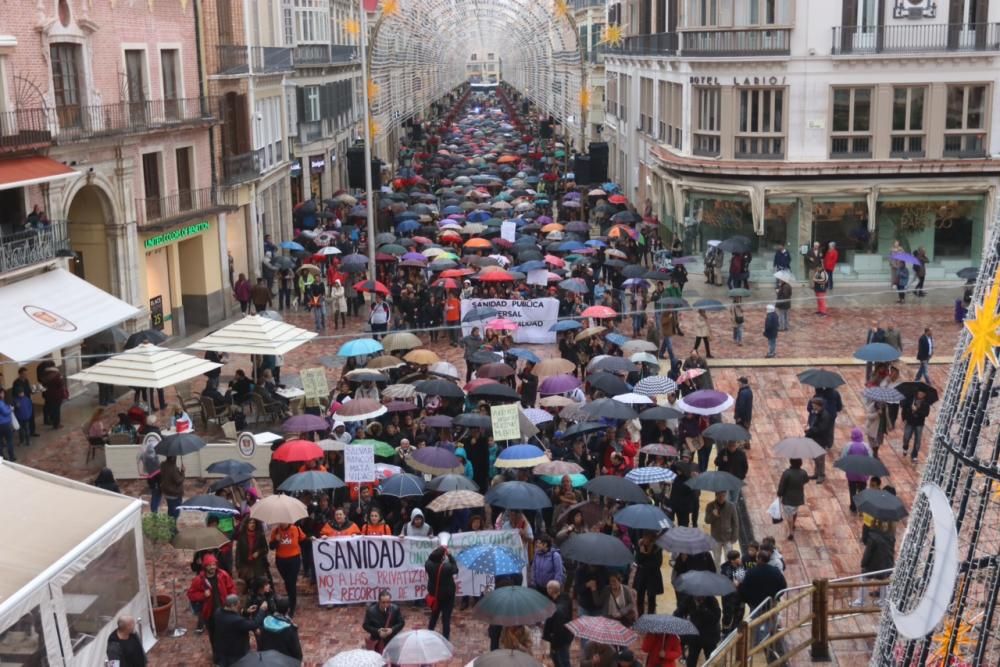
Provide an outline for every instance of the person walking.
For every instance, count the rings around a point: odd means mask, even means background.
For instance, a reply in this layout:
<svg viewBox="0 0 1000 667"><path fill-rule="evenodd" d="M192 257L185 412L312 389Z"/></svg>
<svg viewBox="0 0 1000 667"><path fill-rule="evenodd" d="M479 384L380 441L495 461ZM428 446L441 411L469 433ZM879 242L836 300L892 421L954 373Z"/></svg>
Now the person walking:
<svg viewBox="0 0 1000 667"><path fill-rule="evenodd" d="M839 252L836 247L836 242L830 240L827 250L823 256L822 265L828 276L828 290L832 291L834 287L834 276L839 258Z"/></svg>
<svg viewBox="0 0 1000 667"><path fill-rule="evenodd" d="M735 423L748 430L750 429L753 416L753 392L749 384L749 379L745 376L738 377L738 390L735 398L734 413L734 419Z"/></svg>
<svg viewBox="0 0 1000 667"><path fill-rule="evenodd" d="M809 403L809 416L805 436L814 440L828 452L832 448L835 425L835 416L827 407L826 402L822 397L814 396ZM814 477L818 485L826 480L825 472L826 454L814 458Z"/></svg>
<svg viewBox="0 0 1000 667"><path fill-rule="evenodd" d="M442 625L441 635L450 640L451 618L454 607L456 592L455 576L459 573L456 562L445 546L439 546L431 552L425 564L425 570L428 576L427 593L434 598L430 605L431 613L427 628L433 632L440 617Z"/></svg>
<svg viewBox="0 0 1000 667"><path fill-rule="evenodd" d="M889 324L885 331L884 338L884 342L894 348L899 352L902 353L902 344L901 333L893 324Z"/></svg>
<svg viewBox="0 0 1000 667"><path fill-rule="evenodd" d="M175 519L179 517L179 506L183 499L185 476L185 469L183 465L178 465L176 456L167 456L160 466L160 491L167 504L167 514Z"/></svg>
<svg viewBox="0 0 1000 667"><path fill-rule="evenodd" d="M810 249L803 257L805 272L806 277L811 277L818 269L822 267L822 262L823 254L820 242L814 241Z"/></svg>
<svg viewBox="0 0 1000 667"><path fill-rule="evenodd" d="M542 640L549 642L550 656L554 667L571 667L570 648L574 637L573 633L566 628L566 624L572 620L572 603L567 595L563 593L563 587L558 580L548 581L545 587L547 596L555 605L554 611L545 621L542 632Z"/></svg>
<svg viewBox="0 0 1000 667"><path fill-rule="evenodd" d="M733 303L730 308L730 314L732 322L733 332L733 340L738 346L742 346L743 338L744 323L745 319L744 312L741 302L741 297L733 297Z"/></svg>
<svg viewBox="0 0 1000 667"><path fill-rule="evenodd" d="M776 297L775 306L779 321L779 331L784 332L789 330L790 311L792 303L792 288L791 283L779 280L776 292Z"/></svg>
<svg viewBox="0 0 1000 667"><path fill-rule="evenodd" d="M788 540L794 540L794 532L798 508L805 504L804 489L809 480L809 476L802 468L802 459L790 459L788 468L783 472L778 484L777 495L780 499L784 515L788 522Z"/></svg>
<svg viewBox="0 0 1000 667"><path fill-rule="evenodd" d="M552 538L547 534L541 534L535 539L534 554L529 573L531 585L542 594L546 594L546 587L550 581L556 581L561 584L565 582L566 573L561 554L558 549L554 546Z"/></svg>
<svg viewBox="0 0 1000 667"><path fill-rule="evenodd" d="M215 654L215 662L221 667L229 667L237 663L250 652L250 634L258 631L268 610L267 603L262 603L259 609L250 608L246 610L252 614L252 618L246 618L240 612L240 597L234 593L225 596L223 607L215 613L214 627L212 631L212 642Z"/></svg>
<svg viewBox="0 0 1000 667"><path fill-rule="evenodd" d="M664 351L666 351L672 367L677 361L673 348L672 341L672 337L678 335L683 336L679 323L677 312L674 310L664 310L660 316L661 334L660 348L657 353L660 358L664 358Z"/></svg>
<svg viewBox="0 0 1000 667"><path fill-rule="evenodd" d="M715 460L715 464L718 470L729 473L741 480L745 480L749 471L747 455L744 448L741 443L735 441L731 441L726 443L724 448L719 452ZM729 492L729 500L731 504L736 504L740 495L740 488Z"/></svg>
<svg viewBox="0 0 1000 667"><path fill-rule="evenodd" d="M214 641L215 619L215 611L221 609L228 596L236 593L236 587L230 575L223 569L219 569L217 557L212 554L207 554L202 558L200 571L193 579L187 592L187 597L199 618L197 632L201 632L203 628L207 628L210 640L212 644L213 656L217 655Z"/></svg>
<svg viewBox="0 0 1000 667"><path fill-rule="evenodd" d="M919 368L913 380L917 381L923 380L930 384L929 371L929 364L934 352L934 341L931 327L925 327L923 333L918 340L918 349L916 357L919 364Z"/></svg>
<svg viewBox="0 0 1000 667"><path fill-rule="evenodd" d="M466 382L471 381L471 376L474 370L474 365L471 360L473 355L478 352L483 344L483 339L481 335L479 327L472 327L470 333L462 338L461 343L463 350L463 355L466 366Z"/></svg>
<svg viewBox="0 0 1000 667"><path fill-rule="evenodd" d="M241 311L244 315L248 314L250 306L252 289L250 284L245 275L240 273L236 282L233 288L234 297L240 304Z"/></svg>
<svg viewBox="0 0 1000 667"><path fill-rule="evenodd" d="M896 280L895 287L898 297L897 304L903 304L905 301L906 291L909 281L909 269L905 263L901 263L896 273Z"/></svg>
<svg viewBox="0 0 1000 667"><path fill-rule="evenodd" d="M733 545L739 545L739 523L735 505L728 500L728 492L724 491L715 492L715 499L707 505L705 513L705 521L710 527L710 534L717 544L713 554L716 563L724 563L726 554L732 549Z"/></svg>
<svg viewBox="0 0 1000 667"><path fill-rule="evenodd" d="M773 269L775 272L791 270L791 256L784 242L778 242L773 259Z"/></svg>
<svg viewBox="0 0 1000 667"><path fill-rule="evenodd" d="M926 251L921 245L913 254L920 262L914 265L914 275L918 282L915 286L915 295L918 297L923 297L927 295L923 289L926 276L926 266L929 261Z"/></svg>
<svg viewBox="0 0 1000 667"><path fill-rule="evenodd" d="M301 661L303 657L301 643L297 627L288 614L289 602L286 597L276 598L273 610L268 607L266 602L260 606L271 612L263 618L257 640L257 652L274 651Z"/></svg>
<svg viewBox="0 0 1000 667"><path fill-rule="evenodd" d="M285 589L289 602L289 616L294 617L297 605L297 592L296 585L302 562L302 543L306 542L306 548L312 548L308 544L306 535L296 524L279 524L272 529L268 546L275 552L275 565L284 583Z"/></svg>
<svg viewBox="0 0 1000 667"><path fill-rule="evenodd" d="M872 452L868 445L863 441L864 433L861 428L856 427L851 430L851 441L843 452L843 456L872 456ZM868 476L862 474L847 472L846 477L848 482L849 498L849 506L851 513L856 513L857 509L853 498L867 487Z"/></svg>
<svg viewBox="0 0 1000 667"><path fill-rule="evenodd" d="M391 322L391 308L381 293L375 292L375 301L372 303L368 319L373 336L377 340L381 340L380 334L386 332L390 328Z"/></svg>
<svg viewBox="0 0 1000 667"><path fill-rule="evenodd" d="M902 444L902 451L904 455L908 452L910 440L913 439L913 448L910 458L911 462L916 462L922 438L922 434L926 419L929 415L930 405L925 391L917 391L914 396L904 399L900 405L904 424Z"/></svg>
<svg viewBox="0 0 1000 667"><path fill-rule="evenodd" d="M779 319L776 313L775 305L769 304L766 307L766 312L763 335L767 339L768 345L768 351L765 358L774 358L776 355L776 347L779 329Z"/></svg>
<svg viewBox="0 0 1000 667"><path fill-rule="evenodd" d="M698 309L692 327L692 331L695 336L694 349L697 352L703 340L705 345L705 358L713 358L710 348L711 329L707 317L707 312L703 309Z"/></svg>
<svg viewBox="0 0 1000 667"><path fill-rule="evenodd" d="M822 316L827 316L826 293L828 288L829 276L821 265L812 275L812 285L816 300L817 307L816 314Z"/></svg>
<svg viewBox="0 0 1000 667"><path fill-rule="evenodd" d="M265 278L258 278L256 285L254 285L251 291L251 300L254 306L254 313L261 314L271 306L273 296Z"/></svg>
<svg viewBox="0 0 1000 667"><path fill-rule="evenodd" d="M656 544L656 534L652 531L644 531L638 542L635 557L636 567L633 580L636 597L637 612L640 617L645 613L656 614L656 597L664 592L662 572L663 555L662 548Z"/></svg>
<svg viewBox="0 0 1000 667"><path fill-rule="evenodd" d="M335 330L341 328L346 328L346 320L347 304L346 293L340 279L335 279L331 285L329 298L331 307L331 315Z"/></svg>
<svg viewBox="0 0 1000 667"><path fill-rule="evenodd" d="M135 630L136 622L134 617L127 615L118 617L116 630L109 635L107 643L106 654L110 665L117 667L145 667L147 663L147 657L141 640Z"/></svg>
<svg viewBox="0 0 1000 667"><path fill-rule="evenodd" d="M698 631L696 636L686 637L686 647L685 664L693 666L698 664L699 657L703 652L706 659L712 654L721 639L721 622L722 612L718 600L714 597L703 597L687 596L683 603L678 605L678 609L675 615L682 618L688 618Z"/></svg>

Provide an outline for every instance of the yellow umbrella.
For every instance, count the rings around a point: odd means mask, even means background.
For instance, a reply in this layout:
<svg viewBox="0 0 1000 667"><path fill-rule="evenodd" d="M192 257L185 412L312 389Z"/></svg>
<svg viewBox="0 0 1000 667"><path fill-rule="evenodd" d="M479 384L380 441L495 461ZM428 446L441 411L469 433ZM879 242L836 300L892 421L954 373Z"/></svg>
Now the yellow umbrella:
<svg viewBox="0 0 1000 667"><path fill-rule="evenodd" d="M412 364L425 366L433 364L441 360L437 354L427 349L417 349L411 351L404 356L404 360Z"/></svg>
<svg viewBox="0 0 1000 667"><path fill-rule="evenodd" d="M588 327L590 328L585 329L576 335L575 340L577 342L591 338L593 336L597 335L606 331L606 327L600 326Z"/></svg>
<svg viewBox="0 0 1000 667"><path fill-rule="evenodd" d="M537 376L541 377L562 374L572 374L576 367L571 361L561 358L546 358L536 364L533 370Z"/></svg>

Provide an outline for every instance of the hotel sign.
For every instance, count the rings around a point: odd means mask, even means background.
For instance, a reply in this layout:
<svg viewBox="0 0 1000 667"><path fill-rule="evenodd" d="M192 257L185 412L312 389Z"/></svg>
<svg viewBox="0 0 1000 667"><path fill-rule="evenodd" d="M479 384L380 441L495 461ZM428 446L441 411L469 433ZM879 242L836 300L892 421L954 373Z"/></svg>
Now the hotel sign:
<svg viewBox="0 0 1000 667"><path fill-rule="evenodd" d="M144 241L144 245L145 249L150 250L177 241L183 240L206 231L210 228L210 222L203 221L198 223L166 232L149 238Z"/></svg>
<svg viewBox="0 0 1000 667"><path fill-rule="evenodd" d="M733 76L731 85L739 87L782 86L786 85L787 77L783 76ZM709 76L692 76L688 78L691 85L700 86L715 86L724 85L729 83L727 77Z"/></svg>

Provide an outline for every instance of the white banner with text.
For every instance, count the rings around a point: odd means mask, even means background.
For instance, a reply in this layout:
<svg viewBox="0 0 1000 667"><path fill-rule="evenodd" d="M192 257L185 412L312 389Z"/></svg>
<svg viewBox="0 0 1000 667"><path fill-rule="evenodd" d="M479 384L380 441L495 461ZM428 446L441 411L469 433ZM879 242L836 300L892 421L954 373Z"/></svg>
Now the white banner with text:
<svg viewBox="0 0 1000 667"><path fill-rule="evenodd" d="M469 335L473 326L478 326L481 334L490 320L479 322L464 322L465 315L474 308L491 308L497 311L497 317L510 320L518 324L518 328L513 333L513 340L517 343L547 344L556 342L556 333L549 330L558 321L559 301L553 298L542 298L529 300L491 299L462 299L461 304L461 313L463 320L463 335Z"/></svg>

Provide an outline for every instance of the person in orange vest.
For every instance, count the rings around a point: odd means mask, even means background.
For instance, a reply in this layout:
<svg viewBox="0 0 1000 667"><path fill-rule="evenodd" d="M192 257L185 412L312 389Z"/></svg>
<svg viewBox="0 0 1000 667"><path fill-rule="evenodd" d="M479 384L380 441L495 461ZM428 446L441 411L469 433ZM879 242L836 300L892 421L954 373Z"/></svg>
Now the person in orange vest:
<svg viewBox="0 0 1000 667"><path fill-rule="evenodd" d="M275 553L275 565L284 582L289 603L289 617L294 616L297 600L296 584L302 563L302 543L307 541L307 537L300 527L294 524L279 524L271 531L270 546Z"/></svg>
<svg viewBox="0 0 1000 667"><path fill-rule="evenodd" d="M450 291L445 303L445 321L448 331L451 346L454 347L458 345L460 328L459 328L461 316L461 302L457 295L454 291Z"/></svg>
<svg viewBox="0 0 1000 667"><path fill-rule="evenodd" d="M337 508L334 513L332 522L328 522L324 524L320 531L320 537L347 537L361 534L360 530L356 524L348 519L344 508Z"/></svg>

